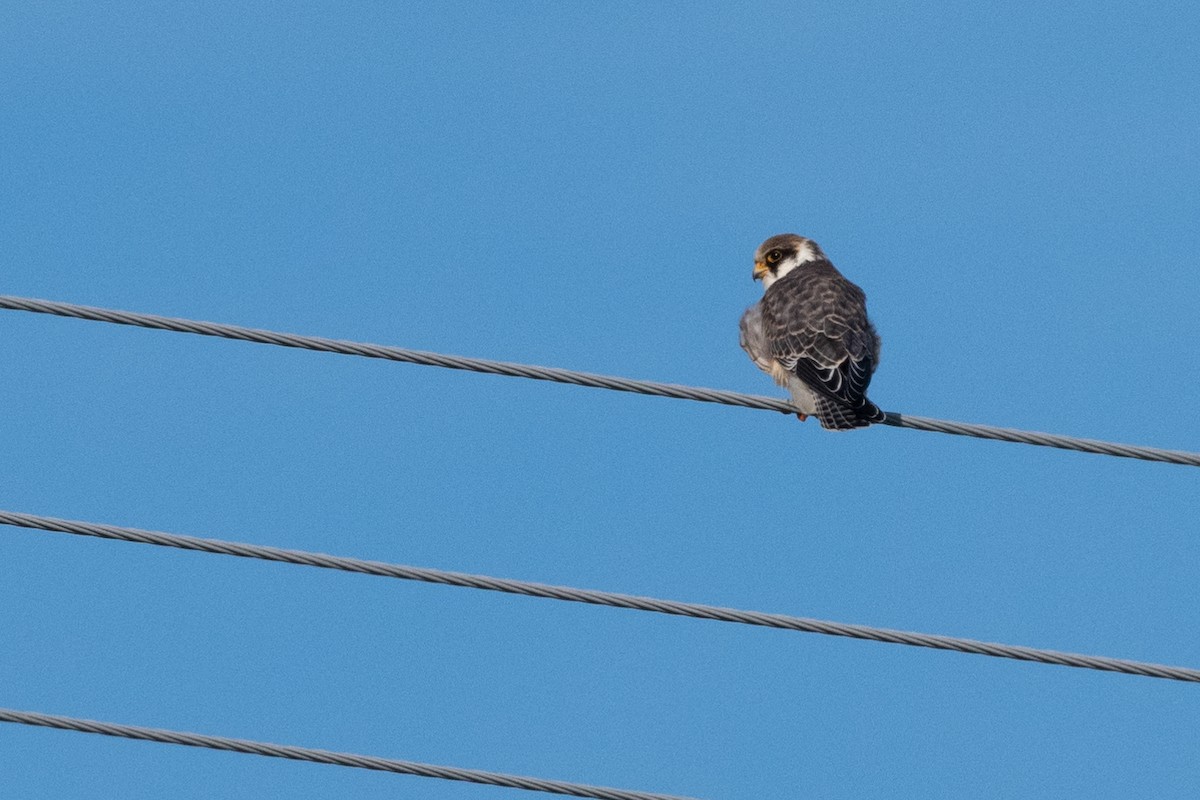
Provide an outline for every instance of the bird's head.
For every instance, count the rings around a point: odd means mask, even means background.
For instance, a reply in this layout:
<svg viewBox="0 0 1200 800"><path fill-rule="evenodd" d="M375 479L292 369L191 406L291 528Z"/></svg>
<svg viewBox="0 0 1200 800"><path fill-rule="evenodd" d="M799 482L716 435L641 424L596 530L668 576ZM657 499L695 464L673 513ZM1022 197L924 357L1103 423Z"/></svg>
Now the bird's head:
<svg viewBox="0 0 1200 800"><path fill-rule="evenodd" d="M773 236L762 243L755 252L753 276L754 280L763 280L764 292L777 280L783 277L796 267L808 262L826 259L825 255L814 241L789 233Z"/></svg>

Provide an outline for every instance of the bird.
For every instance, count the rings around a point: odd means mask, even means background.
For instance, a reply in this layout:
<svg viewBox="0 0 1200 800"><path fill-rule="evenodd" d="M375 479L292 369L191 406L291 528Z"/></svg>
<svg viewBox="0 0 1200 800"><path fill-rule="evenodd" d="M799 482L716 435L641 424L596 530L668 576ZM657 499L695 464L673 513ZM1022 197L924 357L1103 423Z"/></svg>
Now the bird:
<svg viewBox="0 0 1200 800"><path fill-rule="evenodd" d="M740 344L756 365L789 391L801 422L811 414L828 430L850 430L885 421L886 415L865 394L880 357L880 339L867 315L865 293L837 270L814 240L789 233L770 237L757 248L754 257L753 280L763 282L764 297L745 311L740 321Z"/></svg>

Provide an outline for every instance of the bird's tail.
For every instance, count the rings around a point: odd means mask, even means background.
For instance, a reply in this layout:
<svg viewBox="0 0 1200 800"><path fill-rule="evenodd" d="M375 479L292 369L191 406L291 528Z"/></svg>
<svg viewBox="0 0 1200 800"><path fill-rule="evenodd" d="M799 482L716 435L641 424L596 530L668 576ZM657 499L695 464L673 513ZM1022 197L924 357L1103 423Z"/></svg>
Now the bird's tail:
<svg viewBox="0 0 1200 800"><path fill-rule="evenodd" d="M847 430L866 427L872 424L884 421L886 415L872 402L864 398L862 405L855 407L841 404L827 398L818 398L816 415L823 428L830 430Z"/></svg>

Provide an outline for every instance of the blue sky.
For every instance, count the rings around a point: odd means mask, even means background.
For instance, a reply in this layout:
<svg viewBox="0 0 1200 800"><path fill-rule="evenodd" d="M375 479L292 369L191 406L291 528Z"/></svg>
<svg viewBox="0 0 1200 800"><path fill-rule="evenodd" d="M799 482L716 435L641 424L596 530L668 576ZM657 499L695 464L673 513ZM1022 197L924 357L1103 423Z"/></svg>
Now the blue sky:
<svg viewBox="0 0 1200 800"><path fill-rule="evenodd" d="M750 254L766 236L788 230L811 236L866 293L885 351L871 394L887 410L1196 450L1200 231L1200 12L1194 4L709 4L107 4L12 4L0 24L0 245L5 255L0 292L759 393L777 392L737 347L737 317L756 297ZM1196 470L884 428L839 435L779 415L3 312L0 508L451 569L1198 667ZM0 706L703 797L1194 797L1200 789L1195 733L1200 696L1185 684L558 603L0 528ZM517 797L527 793L0 725L0 762L13 798Z"/></svg>

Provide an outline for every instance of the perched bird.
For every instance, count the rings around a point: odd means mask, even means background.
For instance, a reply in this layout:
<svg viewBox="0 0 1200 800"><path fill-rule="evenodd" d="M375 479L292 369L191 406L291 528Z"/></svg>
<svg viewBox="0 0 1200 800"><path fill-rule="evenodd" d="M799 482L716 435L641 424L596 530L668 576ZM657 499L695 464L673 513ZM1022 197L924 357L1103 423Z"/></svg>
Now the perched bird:
<svg viewBox="0 0 1200 800"><path fill-rule="evenodd" d="M781 234L767 239L755 252L753 278L763 282L764 297L745 312L740 321L740 344L757 366L790 392L801 422L814 414L825 429L842 430L864 427L885 420L885 414L866 397L866 390L879 360L880 340L866 313L864 291L844 277L832 264L814 241L792 234Z"/></svg>

